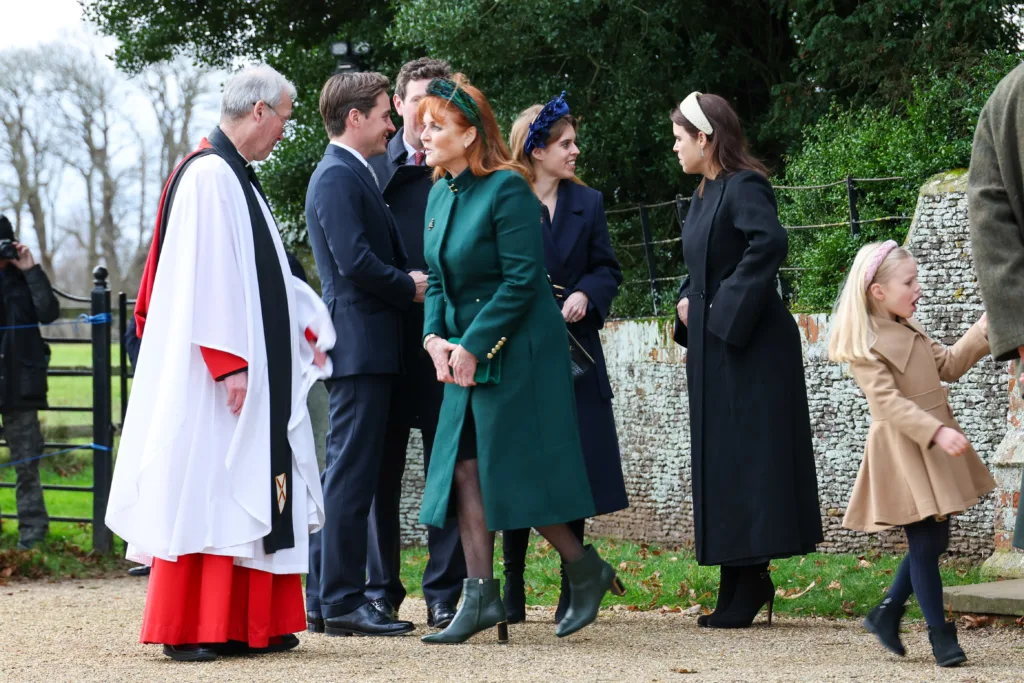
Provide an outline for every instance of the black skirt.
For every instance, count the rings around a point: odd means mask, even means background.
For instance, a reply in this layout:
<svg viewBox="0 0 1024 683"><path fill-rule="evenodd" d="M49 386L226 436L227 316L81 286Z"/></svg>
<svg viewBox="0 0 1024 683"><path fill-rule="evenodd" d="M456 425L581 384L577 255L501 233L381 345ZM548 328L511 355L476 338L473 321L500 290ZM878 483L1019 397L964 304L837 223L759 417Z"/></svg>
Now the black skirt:
<svg viewBox="0 0 1024 683"><path fill-rule="evenodd" d="M475 424L471 403L468 403L466 408L463 426L460 438L456 461L460 461L477 460L477 442Z"/></svg>

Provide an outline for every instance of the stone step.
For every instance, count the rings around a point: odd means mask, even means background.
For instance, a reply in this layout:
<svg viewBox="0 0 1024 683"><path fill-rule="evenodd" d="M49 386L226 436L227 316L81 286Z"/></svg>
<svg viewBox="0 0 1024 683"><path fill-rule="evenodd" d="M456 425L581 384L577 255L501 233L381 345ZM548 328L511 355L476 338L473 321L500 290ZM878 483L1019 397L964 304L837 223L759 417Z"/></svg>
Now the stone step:
<svg viewBox="0 0 1024 683"><path fill-rule="evenodd" d="M1024 614L1024 578L986 583L946 587L942 590L945 609L960 613L967 613L1020 616Z"/></svg>

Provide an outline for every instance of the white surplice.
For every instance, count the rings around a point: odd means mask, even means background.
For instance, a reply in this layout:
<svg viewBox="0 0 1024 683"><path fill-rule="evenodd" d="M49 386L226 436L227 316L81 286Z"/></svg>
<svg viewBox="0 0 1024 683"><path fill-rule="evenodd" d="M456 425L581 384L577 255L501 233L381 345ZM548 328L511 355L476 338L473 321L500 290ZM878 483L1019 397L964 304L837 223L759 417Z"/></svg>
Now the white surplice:
<svg viewBox="0 0 1024 683"><path fill-rule="evenodd" d="M271 530L271 471L269 441L269 380L251 223L243 190L231 168L215 153L195 160L181 176L167 224L132 390L116 462L106 517L107 526L128 542L128 559L147 564L155 557L172 562L184 554L203 553L235 557L236 564L277 574L305 573L308 569L308 534L323 526L324 509L311 424L306 405L307 393L316 380L330 376L331 367L317 368L304 331L311 328L322 351L332 348L337 337L327 309L311 287L291 276L285 253L269 208L256 193L274 240L286 286L291 338L291 413L287 436L292 449L292 519L296 546L266 555L262 540ZM213 381L199 347L221 350L247 360L249 385L241 414L235 417L228 408L225 384Z"/></svg>

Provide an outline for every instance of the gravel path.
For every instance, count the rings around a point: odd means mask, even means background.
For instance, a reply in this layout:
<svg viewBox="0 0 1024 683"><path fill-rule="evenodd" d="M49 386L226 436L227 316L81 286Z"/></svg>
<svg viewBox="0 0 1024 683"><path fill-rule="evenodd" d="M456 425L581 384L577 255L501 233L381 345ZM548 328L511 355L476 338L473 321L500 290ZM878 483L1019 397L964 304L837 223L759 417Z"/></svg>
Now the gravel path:
<svg viewBox="0 0 1024 683"><path fill-rule="evenodd" d="M490 631L461 646L426 646L415 637L385 638L335 638L300 633L302 643L295 651L281 655L222 660L204 664L177 664L163 657L159 647L137 644L145 591L145 580L126 578L55 583L16 583L0 587L0 681L94 681L233 681L256 682L385 681L630 681L956 681L964 683L987 681L1024 681L1024 631L1011 626L962 632L961 642L971 660L959 669L943 670L934 666L923 625L914 623L904 637L910 655L903 661L886 654L856 623L808 619L780 619L770 628L762 626L743 631L714 631L697 628L694 616L606 610L595 624L565 640L555 638L551 610L533 609L527 624L510 626L511 644L495 645ZM424 603L410 599L403 607L403 616L418 622L418 634L426 633Z"/></svg>

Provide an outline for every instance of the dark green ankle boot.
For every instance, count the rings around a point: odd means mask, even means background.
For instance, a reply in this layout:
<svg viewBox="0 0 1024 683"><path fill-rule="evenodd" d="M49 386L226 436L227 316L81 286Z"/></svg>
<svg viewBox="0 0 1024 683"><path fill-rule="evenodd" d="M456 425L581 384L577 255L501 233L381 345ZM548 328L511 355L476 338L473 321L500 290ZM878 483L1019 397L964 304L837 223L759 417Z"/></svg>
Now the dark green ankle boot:
<svg viewBox="0 0 1024 683"><path fill-rule="evenodd" d="M605 593L610 590L617 595L623 595L625 591L624 587L617 577L613 568L599 556L593 546L588 545L583 556L578 560L564 565L570 584L570 602L567 613L556 628L556 636L565 637L587 626L595 620Z"/></svg>
<svg viewBox="0 0 1024 683"><path fill-rule="evenodd" d="M508 634L506 614L500 593L499 582L494 579L466 578L464 582L462 601L451 623L444 630L421 637L421 642L436 644L452 644L464 642L477 633L496 626L498 642L503 644L508 642Z"/></svg>

